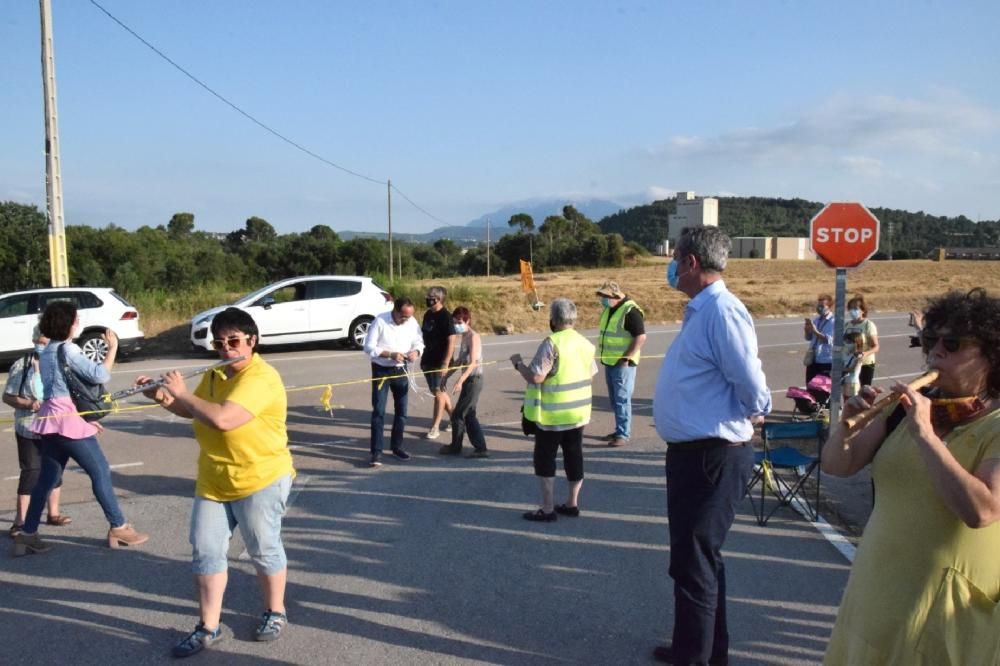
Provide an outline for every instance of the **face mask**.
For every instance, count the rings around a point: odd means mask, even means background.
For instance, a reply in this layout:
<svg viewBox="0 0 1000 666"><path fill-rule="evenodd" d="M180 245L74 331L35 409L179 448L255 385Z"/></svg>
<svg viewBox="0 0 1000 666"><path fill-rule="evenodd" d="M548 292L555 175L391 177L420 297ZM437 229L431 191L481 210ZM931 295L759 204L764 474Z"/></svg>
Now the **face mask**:
<svg viewBox="0 0 1000 666"><path fill-rule="evenodd" d="M610 302L608 298L606 297L600 297L600 302L603 308L607 308L610 306Z"/></svg>
<svg viewBox="0 0 1000 666"><path fill-rule="evenodd" d="M848 314L851 318L856 320L862 318L862 310L856 308L848 310Z"/></svg>
<svg viewBox="0 0 1000 666"><path fill-rule="evenodd" d="M679 279L681 276L678 271L680 266L675 258L668 266L667 273L667 281L670 287L674 289L678 289Z"/></svg>
<svg viewBox="0 0 1000 666"><path fill-rule="evenodd" d="M816 313L822 316L826 314L827 310L826 306L824 305L816 305Z"/></svg>
<svg viewBox="0 0 1000 666"><path fill-rule="evenodd" d="M426 298L425 300L427 307L433 307L433 306L437 301L437 299L431 298Z"/></svg>
<svg viewBox="0 0 1000 666"><path fill-rule="evenodd" d="M466 332L467 328L466 324L462 323L455 323L453 327L455 333L462 334Z"/></svg>
<svg viewBox="0 0 1000 666"><path fill-rule="evenodd" d="M42 353L46 347L46 345L44 344L35 344L34 347L35 352L38 354Z"/></svg>

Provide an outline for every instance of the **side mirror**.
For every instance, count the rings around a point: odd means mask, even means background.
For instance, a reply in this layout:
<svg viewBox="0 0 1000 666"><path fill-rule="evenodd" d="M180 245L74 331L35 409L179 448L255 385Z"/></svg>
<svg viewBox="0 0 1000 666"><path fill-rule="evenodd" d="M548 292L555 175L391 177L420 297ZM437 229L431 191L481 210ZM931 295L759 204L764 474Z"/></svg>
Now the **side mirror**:
<svg viewBox="0 0 1000 666"><path fill-rule="evenodd" d="M259 306L268 311L276 302L276 301L272 296L268 296L260 299L255 305Z"/></svg>

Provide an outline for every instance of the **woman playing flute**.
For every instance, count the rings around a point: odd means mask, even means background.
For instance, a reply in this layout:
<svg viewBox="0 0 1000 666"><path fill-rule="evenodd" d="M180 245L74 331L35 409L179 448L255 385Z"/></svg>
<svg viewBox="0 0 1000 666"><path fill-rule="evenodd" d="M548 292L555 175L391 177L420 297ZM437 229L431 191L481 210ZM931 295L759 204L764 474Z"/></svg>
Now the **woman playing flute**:
<svg viewBox="0 0 1000 666"><path fill-rule="evenodd" d="M933 387L923 393L898 383L892 387L900 401L863 426L851 431L842 423L834 425L822 454L822 471L838 476L851 476L870 463L877 499L855 559L825 659L826 665L903 664L909 665L997 664L1000 656L1000 408L1000 300L977 288L967 294L952 292L929 302L921 337L927 367L940 373ZM863 411L873 403L877 392L868 386L844 405L845 420Z"/></svg>

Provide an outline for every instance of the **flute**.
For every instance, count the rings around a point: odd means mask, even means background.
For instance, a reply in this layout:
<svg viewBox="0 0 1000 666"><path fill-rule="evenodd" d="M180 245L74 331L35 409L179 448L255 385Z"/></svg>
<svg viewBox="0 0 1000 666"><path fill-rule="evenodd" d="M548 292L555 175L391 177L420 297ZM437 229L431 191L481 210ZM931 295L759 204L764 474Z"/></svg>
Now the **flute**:
<svg viewBox="0 0 1000 666"><path fill-rule="evenodd" d="M157 388L161 386L166 382L162 379L139 386L135 386L121 390L109 395L104 398L104 402L114 402L148 390ZM246 356L240 356L235 358L229 359L207 366L196 369L182 375L182 377L186 379L236 363L245 360Z"/></svg>
<svg viewBox="0 0 1000 666"><path fill-rule="evenodd" d="M867 424L885 409L898 403L901 397L899 393L892 392L882 397L865 410L843 420L844 426L849 430L855 430ZM939 375L938 370L931 370L906 385L911 389L918 390L935 382Z"/></svg>

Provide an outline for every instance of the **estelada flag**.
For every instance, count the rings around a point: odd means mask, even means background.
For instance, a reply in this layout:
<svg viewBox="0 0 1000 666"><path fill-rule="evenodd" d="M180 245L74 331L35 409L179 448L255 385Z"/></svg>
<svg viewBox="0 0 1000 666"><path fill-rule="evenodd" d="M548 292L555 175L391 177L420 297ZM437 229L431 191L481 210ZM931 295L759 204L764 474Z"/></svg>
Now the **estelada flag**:
<svg viewBox="0 0 1000 666"><path fill-rule="evenodd" d="M524 260L520 260L520 269L522 288L526 294L535 290L535 288L531 266L530 262Z"/></svg>

